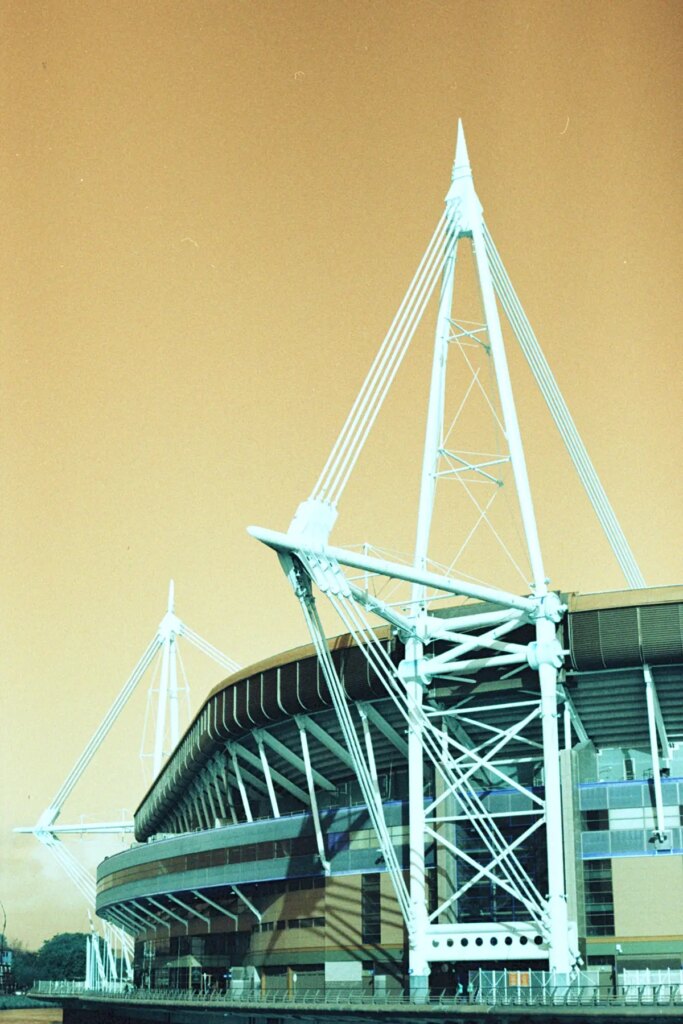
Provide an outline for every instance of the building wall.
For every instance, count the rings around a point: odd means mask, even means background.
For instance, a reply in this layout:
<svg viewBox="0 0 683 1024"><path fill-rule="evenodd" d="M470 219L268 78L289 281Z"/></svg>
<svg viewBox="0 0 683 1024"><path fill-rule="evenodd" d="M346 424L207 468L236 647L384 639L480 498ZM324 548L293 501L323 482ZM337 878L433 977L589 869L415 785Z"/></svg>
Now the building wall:
<svg viewBox="0 0 683 1024"><path fill-rule="evenodd" d="M212 918L211 924L189 917L141 937L156 946L159 974L177 975L172 962L192 954L223 983L232 969L232 983L258 978L265 988L373 983L380 976L407 979L405 929L390 878L343 743L311 651L301 660L286 656L251 671L210 697L209 705L224 708L223 726L204 709L137 814L138 838L152 840L105 862L98 872L98 910L174 911L173 894ZM636 642L633 656L624 647L621 615L593 615L589 607L578 613L574 641L577 670L563 680L574 704L566 717L561 763L569 909L591 962L615 965L617 957L683 955L683 713L680 702L680 667L656 666L658 693L674 746L662 784L667 839L654 839L654 797L642 668L638 645L643 638L639 613L631 615ZM471 805L450 796L441 808L440 835L453 841L459 854L452 858L444 846L426 850L430 910L461 886L466 888L439 921L474 929L484 921L525 922L529 907L477 871L476 864L488 862L485 838L469 816ZM339 657L351 700L373 700L387 727L371 734L388 832L404 870L408 863L404 724L379 686L375 692L363 658L347 644ZM510 845L534 822L544 790L540 721L532 720L529 732L506 748L504 776L475 775L476 796ZM473 688L448 687L438 696L455 709L462 698L470 710L492 711L491 722L468 721L467 746L485 749L491 730L508 728L517 702L534 691L538 680L528 671L497 689L500 681L485 674ZM318 825L303 798L281 781L296 782L303 794L310 777L298 756L298 718L303 710L309 718L313 768L321 776ZM547 892L545 830L538 827L515 850L540 893ZM238 737L251 812L243 807L227 748ZM260 759L254 726L273 731L267 759L273 777ZM439 775L427 766L425 797L441 797ZM434 970L456 978L460 964L442 962ZM230 823L217 817L221 797L232 812ZM236 894L234 887L261 912L260 920ZM274 778L278 805L264 794ZM324 833L325 858L320 855L316 829ZM213 897L213 911L200 901Z"/></svg>
<svg viewBox="0 0 683 1024"><path fill-rule="evenodd" d="M327 925L326 948L330 950L341 950L348 951L360 947L362 943L361 897L361 875L345 875L335 878L330 878L327 883L325 908Z"/></svg>
<svg viewBox="0 0 683 1024"><path fill-rule="evenodd" d="M615 931L616 937L650 937L675 936L683 942L683 857L662 855L656 858L616 858L612 863Z"/></svg>

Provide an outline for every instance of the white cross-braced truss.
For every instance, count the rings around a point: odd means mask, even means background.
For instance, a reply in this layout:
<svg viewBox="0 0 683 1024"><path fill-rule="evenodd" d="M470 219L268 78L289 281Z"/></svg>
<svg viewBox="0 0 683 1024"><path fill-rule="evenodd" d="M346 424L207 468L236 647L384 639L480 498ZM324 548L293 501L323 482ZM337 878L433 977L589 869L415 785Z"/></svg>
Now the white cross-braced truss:
<svg viewBox="0 0 683 1024"><path fill-rule="evenodd" d="M425 754L440 781L441 794L425 808L425 831L428 842L435 842L475 871L464 885L431 912L430 921L436 921L469 888L484 877L503 889L523 906L542 937L547 938L547 906L544 898L518 857L516 850L544 824L544 799L519 783L495 763L505 746L516 740L533 746L536 757L542 756L537 742L523 737L524 730L540 716L540 700L518 702L522 718L507 731L482 723L491 736L476 747L465 747L444 725L455 712L432 711L426 706L410 704L401 673L378 638L363 608L368 595L349 584L337 562L299 551L296 559L287 559L287 572L301 604L326 679L343 734L391 876L409 935L415 926L403 875L386 827L370 750L363 751L344 690L325 638L312 595L311 580L325 593L408 728L421 731ZM515 643L506 644L499 639L525 622L523 613L506 614L502 623L500 610L490 614L495 624L479 633L468 634L448 629L441 617L430 620L432 639L451 637L457 644L451 651L453 667L460 673L477 670L483 660L492 665L504 657L506 664L527 662L527 646ZM479 795L482 770L528 796L533 808L529 811L530 825L510 844ZM478 860L449 840L443 826L465 819L474 829L487 852L487 860ZM419 668L425 679L444 676L444 656L434 656ZM458 815L439 813L445 802L457 801ZM464 658L474 649L493 653L482 659ZM462 723L473 721L471 713L460 713ZM481 629L484 617L477 616L474 625ZM412 628L407 620L400 622L404 630ZM498 655L500 649L510 649L512 654Z"/></svg>
<svg viewBox="0 0 683 1024"><path fill-rule="evenodd" d="M629 585L643 585L639 570L487 230L473 183L462 125L445 210L404 299L308 501L301 503L286 535L252 527L251 533L276 551L300 603L326 679L345 742L379 840L408 931L411 984L425 992L430 960L464 959L468 938L452 924L463 895L485 879L525 909L529 931L523 934L489 935L491 949L502 940L511 958L532 938L537 956L546 953L552 970L569 973L577 955L568 920L564 872L557 720L558 672L564 659L555 628L566 610L548 588L500 320L499 302L529 364ZM342 494L439 278L438 306L414 554L410 565L349 551L328 544ZM359 735L320 624L312 592L313 583L327 597L405 723L408 737L409 889L387 837L365 717ZM507 478L513 484L528 570L514 557L513 564L532 596L526 597L475 582L473 575L452 575L476 530L485 523L498 545L512 555L490 511ZM466 739L468 719L458 720L461 709L449 707L447 716L430 700L436 683L455 689L482 671L503 677L520 670L538 672L533 704L518 703L515 723L504 728L478 720L476 743ZM506 836L480 794L482 776L516 787L519 782L499 764L504 750L517 745L538 756L544 772L544 798L527 786L528 818L513 839ZM458 481L474 511L474 524L438 571L430 547L437 481ZM481 324L455 316L452 310L458 240L470 237L483 314ZM425 837L454 862L448 870L450 889L426 911ZM446 373L448 349L456 346L469 374L451 423L446 422ZM541 890L527 869L522 853L545 825L547 879ZM377 615L400 635L406 648L403 662L396 667L377 637L367 615ZM434 600L451 596L489 602L478 614L453 614L450 620L433 615ZM463 415L474 416L475 443L460 443L451 434ZM428 807L424 807L424 764L432 766L438 789ZM410 584L410 599L398 606L385 600L399 581ZM485 853L478 857L457 837L463 821ZM478 410L471 407L476 398L494 432L485 440L477 434ZM346 576L342 567L364 573L365 588ZM535 639L520 643L519 631L530 626ZM385 582L370 593L369 577ZM495 386L492 400L483 378Z"/></svg>

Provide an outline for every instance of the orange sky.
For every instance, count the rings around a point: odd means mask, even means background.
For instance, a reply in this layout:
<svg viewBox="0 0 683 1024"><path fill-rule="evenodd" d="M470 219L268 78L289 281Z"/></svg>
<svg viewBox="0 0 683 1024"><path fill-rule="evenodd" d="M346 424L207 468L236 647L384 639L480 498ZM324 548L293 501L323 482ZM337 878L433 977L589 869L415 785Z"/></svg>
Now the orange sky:
<svg viewBox="0 0 683 1024"><path fill-rule="evenodd" d="M458 116L464 119L477 187L494 237L649 584L681 582L681 277L681 4L673 2L474 2L459 0L132 2L101 4L2 0L2 368L2 531L2 795L0 899L7 910L7 933L34 945L57 931L87 928L82 902L33 838L11 835L14 824L31 824L50 801L145 647L164 611L168 579L176 580L178 612L192 627L244 664L305 640L303 626L274 558L245 534L249 522L283 530L313 484L434 227L448 186ZM516 387L548 571L555 587L589 591L623 584L526 374ZM422 438L425 382L409 369L349 492L335 541L383 540L381 521L411 533L417 473L415 440ZM143 791L139 761L143 692L65 808L63 821L131 813ZM221 674L188 658L196 705Z"/></svg>

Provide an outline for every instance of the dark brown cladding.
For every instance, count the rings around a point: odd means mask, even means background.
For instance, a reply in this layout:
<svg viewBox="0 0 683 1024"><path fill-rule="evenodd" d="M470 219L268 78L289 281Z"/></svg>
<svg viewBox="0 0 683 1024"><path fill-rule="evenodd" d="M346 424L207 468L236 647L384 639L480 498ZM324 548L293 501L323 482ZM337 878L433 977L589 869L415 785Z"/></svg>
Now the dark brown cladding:
<svg viewBox="0 0 683 1024"><path fill-rule="evenodd" d="M645 664L652 665L683 663L683 587L663 587L639 591L626 591L597 595L570 595L568 621L569 645L572 667L578 671L592 671L616 669Z"/></svg>

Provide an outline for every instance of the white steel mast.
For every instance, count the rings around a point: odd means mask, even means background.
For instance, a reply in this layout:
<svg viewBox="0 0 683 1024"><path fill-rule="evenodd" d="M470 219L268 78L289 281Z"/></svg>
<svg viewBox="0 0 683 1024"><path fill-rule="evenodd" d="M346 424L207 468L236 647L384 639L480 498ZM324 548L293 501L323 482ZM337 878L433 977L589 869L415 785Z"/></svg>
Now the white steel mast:
<svg viewBox="0 0 683 1024"><path fill-rule="evenodd" d="M252 527L250 532L277 552L306 618L403 917L408 939L411 996L418 1003L427 997L430 963L547 959L551 971L568 979L578 960L575 923L567 920L558 739L558 673L564 658L555 630L566 609L548 588L496 299L497 292L623 570L632 586L643 580L487 231L474 187L463 129L459 124L455 161L444 213L310 498L300 505L287 534ZM409 566L330 545L328 540L344 489L440 276L441 280L413 562ZM437 476L469 474L500 488L492 467L510 464L531 576L529 595L521 595L432 570L429 553ZM357 738L368 722L356 722L322 630L313 595L314 585L328 598L406 725L409 823L409 887L386 830L373 761ZM465 336L491 359L500 413L490 409L503 434L505 454L454 453L446 449L444 421L448 348ZM539 688L492 707L461 702L456 690L483 669L506 675L530 670L538 673ZM457 245L463 237L471 240L484 320L482 326L464 328L452 319ZM478 882L489 886L519 910L475 923L458 913L463 895ZM525 798L514 837L507 836L481 794L492 782ZM344 569L411 584L411 596L405 613L354 584ZM543 789L524 784L508 772L503 754L522 744L542 755ZM431 843L447 866L445 890L427 899L424 844ZM520 851L544 828L548 883L534 879ZM387 621L404 641L405 658L397 668L378 639L370 615ZM432 601L446 594L487 602L471 614L434 615ZM486 713L506 707L513 721L503 729L485 722ZM427 696L436 681L453 696L446 708ZM462 846L458 837L461 826L476 839L473 847ZM490 739L471 743L467 731L468 723ZM435 780L434 794L425 795L425 765ZM530 628L533 641L515 639Z"/></svg>
<svg viewBox="0 0 683 1024"><path fill-rule="evenodd" d="M194 647L231 674L240 668L239 664L216 648L189 627L174 612L174 583L172 579L169 584L167 609L153 637L123 687L49 805L33 827L15 827L14 832L32 834L52 853L79 890L87 905L94 909L96 886L93 875L60 840L60 836L74 835L82 837L95 834L129 834L133 832L133 821L63 824L58 822L66 802L84 774L141 681L160 652L162 660L158 689L152 758L154 779L158 775L168 754L178 743L180 736L179 694L177 673L178 639L182 636Z"/></svg>
<svg viewBox="0 0 683 1024"><path fill-rule="evenodd" d="M532 575L532 595L542 600L548 592L532 498L499 317L484 240L482 206L475 192L462 123L459 122L452 184L446 199L448 219L457 237L449 240L438 313L420 492L415 555L415 568L426 569L437 472L442 446L445 389L457 240L465 235L472 239L482 302L524 532ZM562 658L553 620L541 613L536 620L536 637L539 651L538 668L541 690L545 785L545 803L548 875L549 961L550 969L567 974L571 966L568 937L567 904L564 879L557 715L557 664ZM409 732L409 745L414 747L409 756L410 872L415 904L425 905L423 759L421 735L417 726ZM430 968L419 943L410 951L412 978L427 978ZM425 585L414 583L412 595L414 615L425 615ZM406 662L416 663L423 655L423 643L414 639L406 643ZM413 677L407 687L415 705L421 702L422 683Z"/></svg>
<svg viewBox="0 0 683 1024"><path fill-rule="evenodd" d="M424 798L424 741L421 709L425 682L418 669L424 655L423 628L427 610L426 598L427 588L424 583L412 582L411 609L416 628L414 635L406 638L403 674L411 715L408 731L409 872L411 904L416 925L413 940L409 945L409 969L412 992L419 998L427 992L430 967L424 937L428 928L424 841L425 829ZM416 569L426 571L428 566L429 544L443 426L447 362L451 327L451 314L455 274L458 216L463 197L460 182L464 161L466 174L469 170L462 128L460 124L451 187L446 199L447 232L444 246L445 258L436 327L416 532L414 563Z"/></svg>

